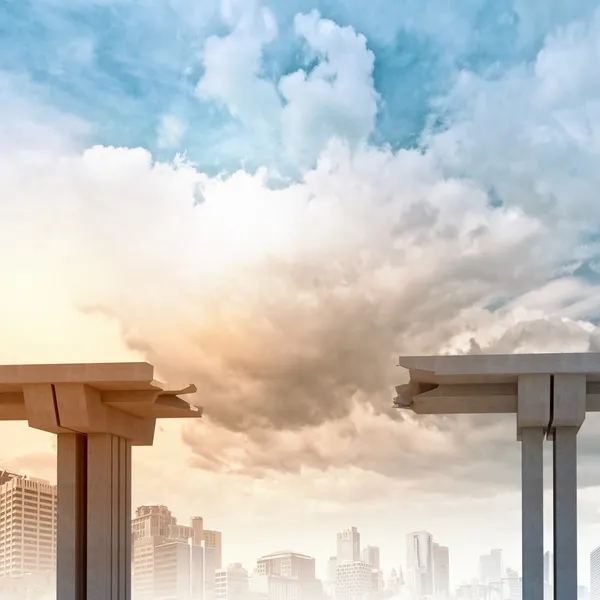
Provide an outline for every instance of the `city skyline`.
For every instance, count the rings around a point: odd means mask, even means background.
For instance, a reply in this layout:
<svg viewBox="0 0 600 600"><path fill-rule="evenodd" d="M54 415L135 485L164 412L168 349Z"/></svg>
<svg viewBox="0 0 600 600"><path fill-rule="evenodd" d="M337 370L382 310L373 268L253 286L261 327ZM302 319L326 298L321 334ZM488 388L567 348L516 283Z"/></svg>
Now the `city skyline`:
<svg viewBox="0 0 600 600"><path fill-rule="evenodd" d="M155 0L22 0L0 2L0 265L5 293L0 295L0 364L148 361L173 389L193 383L199 391L187 397L205 410L195 423L158 423L154 445L133 450L133 507L156 501L179 515L201 514L226 539L223 561L249 565L261 552L293 546L315 558L321 575L336 549L335 534L355 524L364 543L379 545L384 572L406 561L406 534L424 530L450 549L452 587L476 573L480 556L502 547L506 564L520 570L520 450L510 416L419 416L393 408L394 387L408 376L396 367L398 355L599 351L600 342L600 205L595 198L599 183L600 0L562 2L407 0ZM579 577L590 581L590 552L600 544L600 414L588 416L579 435ZM56 455L55 438L15 422L0 424L0 466L54 481ZM550 490L545 501L546 548L552 548ZM551 481L551 458L546 448L546 480Z"/></svg>

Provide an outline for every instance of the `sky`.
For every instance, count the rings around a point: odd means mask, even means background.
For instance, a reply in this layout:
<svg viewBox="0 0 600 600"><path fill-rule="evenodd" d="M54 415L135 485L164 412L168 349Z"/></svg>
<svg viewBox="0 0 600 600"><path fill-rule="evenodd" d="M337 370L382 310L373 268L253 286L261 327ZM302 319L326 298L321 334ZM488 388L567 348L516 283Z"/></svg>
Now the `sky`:
<svg viewBox="0 0 600 600"><path fill-rule="evenodd" d="M0 265L4 293L0 295L0 363L147 360L167 383L196 383L205 418L195 423L160 422L154 447L134 449L134 504L165 503L183 523L196 514L224 534L224 559L252 566L257 556L287 547L316 557L322 574L338 530L357 525L365 543L380 545L385 572L404 561L407 532L425 529L450 549L453 584L476 576L478 556L500 546L510 566L520 565L520 457L513 417L420 418L392 409L393 388L406 377L396 365L400 354L599 351L600 281L600 3L592 1L484 0L370 0L3 0L0 4ZM588 584L590 551L600 544L600 486L598 418L591 414L581 430L579 452L580 578ZM6 423L0 429L0 462L3 467L55 479L55 440L45 433ZM546 503L547 545L551 544L550 497Z"/></svg>

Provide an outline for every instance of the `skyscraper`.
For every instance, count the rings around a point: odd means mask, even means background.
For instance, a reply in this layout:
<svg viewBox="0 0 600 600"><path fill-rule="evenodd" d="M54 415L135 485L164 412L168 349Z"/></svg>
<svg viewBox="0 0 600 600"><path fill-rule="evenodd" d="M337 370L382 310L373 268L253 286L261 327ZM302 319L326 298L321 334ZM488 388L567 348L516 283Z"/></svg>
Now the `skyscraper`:
<svg viewBox="0 0 600 600"><path fill-rule="evenodd" d="M434 594L436 598L448 598L450 594L449 569L449 548L435 543L433 545L433 560L434 582Z"/></svg>
<svg viewBox="0 0 600 600"><path fill-rule="evenodd" d="M203 535L204 557L204 600L214 600L215 575L217 570L222 569L222 534L218 531L203 529Z"/></svg>
<svg viewBox="0 0 600 600"><path fill-rule="evenodd" d="M363 600L366 594L373 590L373 570L371 566L361 561L345 562L337 566L337 571L335 593L336 600Z"/></svg>
<svg viewBox="0 0 600 600"><path fill-rule="evenodd" d="M479 563L479 578L480 582L487 585L492 584L498 585L504 577L503 554L501 549L492 549L489 554L480 556Z"/></svg>
<svg viewBox="0 0 600 600"><path fill-rule="evenodd" d="M283 551L258 558L256 569L252 579L253 590L263 596L267 596L271 600L287 600L291 598L298 600L317 600L322 594L321 582L315 578L315 559L309 556L289 551Z"/></svg>
<svg viewBox="0 0 600 600"><path fill-rule="evenodd" d="M380 551L379 547L373 546L367 546L363 548L362 557L362 562L363 562L369 565L374 569L380 569Z"/></svg>
<svg viewBox="0 0 600 600"><path fill-rule="evenodd" d="M600 546L591 552L590 557L590 600L600 600Z"/></svg>
<svg viewBox="0 0 600 600"><path fill-rule="evenodd" d="M355 526L337 533L337 564L339 565L348 562L361 562L360 539L360 534Z"/></svg>
<svg viewBox="0 0 600 600"><path fill-rule="evenodd" d="M408 533L407 540L407 569L410 580L410 585L416 598L419 599L434 595L433 545L433 539L430 533L423 531Z"/></svg>
<svg viewBox="0 0 600 600"><path fill-rule="evenodd" d="M4 540L0 547L0 577L12 577L26 574L54 573L56 567L57 487L44 480L31 478L2 471L0 475L0 511L0 539Z"/></svg>
<svg viewBox="0 0 600 600"><path fill-rule="evenodd" d="M247 570L239 563L234 563L227 566L227 568L217 570L215 576L215 598L218 600L245 600L248 598L249 582L249 576Z"/></svg>
<svg viewBox="0 0 600 600"><path fill-rule="evenodd" d="M152 600L156 598L199 599L206 598L204 577L205 567L203 544L207 541L212 551L211 559L212 577L209 587L210 592L214 592L214 575L216 568L220 568L221 552L221 532L208 531L208 537L203 527L203 520L198 517L193 518L191 526L179 524L166 506L158 505L151 505L138 507L132 522L132 539L133 543L132 562L132 586L136 600Z"/></svg>

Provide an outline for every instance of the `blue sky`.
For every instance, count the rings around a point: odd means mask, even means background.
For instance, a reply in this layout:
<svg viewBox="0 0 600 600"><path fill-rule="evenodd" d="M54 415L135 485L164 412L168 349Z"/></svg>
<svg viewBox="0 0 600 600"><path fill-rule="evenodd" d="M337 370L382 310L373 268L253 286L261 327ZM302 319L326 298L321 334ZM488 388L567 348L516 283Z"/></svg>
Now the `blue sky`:
<svg viewBox="0 0 600 600"><path fill-rule="evenodd" d="M279 162L277 133L260 140L217 99L199 97L195 89L204 72L203 49L207 37L228 35L232 29L216 0L177 0L150 2L127 0L64 1L58 0L4 0L0 6L0 70L29 79L48 104L84 119L91 127L87 143L146 147L162 158L175 151L184 152L202 168L212 171ZM430 2L374 0L368 6L357 0L346 1L293 0L284 2L264 2L277 23L278 32L263 45L257 75L275 84L282 76L308 66L315 58L293 29L294 15L317 9L323 17L363 35L375 57L373 76L379 98L376 124L369 136L376 143L399 148L417 145L435 99L448 94L462 69L490 78L498 78L515 65L533 60L548 34L576 19L588 19L595 9L594 2L522 2L471 0L461 3L436 0ZM178 118L185 130L176 143L166 150L158 142L157 130L166 114Z"/></svg>

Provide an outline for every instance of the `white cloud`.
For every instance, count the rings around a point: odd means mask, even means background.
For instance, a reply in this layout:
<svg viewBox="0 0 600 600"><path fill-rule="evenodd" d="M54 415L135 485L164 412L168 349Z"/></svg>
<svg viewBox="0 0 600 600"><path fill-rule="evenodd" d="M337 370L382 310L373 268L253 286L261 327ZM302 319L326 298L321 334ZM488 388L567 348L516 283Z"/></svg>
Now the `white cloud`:
<svg viewBox="0 0 600 600"><path fill-rule="evenodd" d="M321 18L317 10L308 14L296 16L294 23L296 34L302 38L318 62L310 72L301 70L283 77L279 83L279 88L287 103L282 114L284 142L294 155L295 159L310 164L331 139L340 138L352 143L364 142L374 128L378 98L373 81L374 55L367 47L366 37L356 33L352 27L341 27L330 20Z"/></svg>
<svg viewBox="0 0 600 600"><path fill-rule="evenodd" d="M277 92L273 84L261 76L263 47L274 39L277 34L277 26L273 13L253 0L249 3L236 0L222 1L222 13L226 23L233 29L225 36L212 36L206 40L203 51L204 73L196 88L198 96L212 98L224 104L231 114L250 126L269 129L272 120L276 120L281 108Z"/></svg>
<svg viewBox="0 0 600 600"><path fill-rule="evenodd" d="M262 73L263 49L277 36L277 26L273 14L257 2L245 3L231 0L222 4L223 19L232 31L224 37L213 36L205 42L203 56L205 71L196 88L198 96L219 101L256 136L271 136L274 144L281 140L291 162L297 166L311 166L332 139L340 139L351 144L364 143L374 128L378 98L373 81L374 55L367 47L367 39L350 27L341 27L331 20L323 19L317 11L296 15L294 22L295 35L304 43L307 59L314 60L315 66L309 71L301 70L285 75L276 83Z"/></svg>

